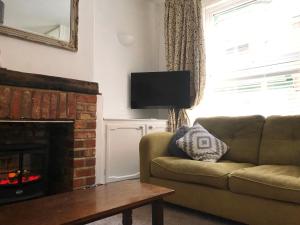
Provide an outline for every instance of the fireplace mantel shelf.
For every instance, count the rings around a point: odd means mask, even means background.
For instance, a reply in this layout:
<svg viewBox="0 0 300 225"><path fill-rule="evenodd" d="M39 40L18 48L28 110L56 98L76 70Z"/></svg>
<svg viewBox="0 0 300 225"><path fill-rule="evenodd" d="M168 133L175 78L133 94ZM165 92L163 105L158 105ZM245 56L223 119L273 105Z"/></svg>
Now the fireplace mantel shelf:
<svg viewBox="0 0 300 225"><path fill-rule="evenodd" d="M18 87L33 88L49 90L55 90L59 91L72 92L86 94L99 95L98 83L78 80L70 79L59 77L49 76L37 74L27 73L14 71L3 68L0 68L0 85L4 85Z"/></svg>
<svg viewBox="0 0 300 225"><path fill-rule="evenodd" d="M74 121L70 120L0 120L0 123L74 123Z"/></svg>

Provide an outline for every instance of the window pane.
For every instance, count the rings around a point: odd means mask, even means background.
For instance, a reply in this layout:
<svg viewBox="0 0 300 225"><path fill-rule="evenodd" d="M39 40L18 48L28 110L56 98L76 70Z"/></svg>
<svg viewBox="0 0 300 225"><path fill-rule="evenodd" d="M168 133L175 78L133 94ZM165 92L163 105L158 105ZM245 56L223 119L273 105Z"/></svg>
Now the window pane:
<svg viewBox="0 0 300 225"><path fill-rule="evenodd" d="M223 115L242 115L259 114L264 115L283 114L299 114L300 108L300 0L257 0L238 5L230 5L230 0L223 7L210 8L212 17L208 19L208 28L206 33L208 70L207 74L207 83L203 100L199 106L190 113L191 117Z"/></svg>
<svg viewBox="0 0 300 225"><path fill-rule="evenodd" d="M214 14L210 25L212 26L208 48L208 61L210 65L209 69L214 73L234 71L261 66L298 59L300 59L300 3L296 0L274 0L272 1L256 1L241 5L235 6L227 10ZM217 63L218 67L213 68Z"/></svg>

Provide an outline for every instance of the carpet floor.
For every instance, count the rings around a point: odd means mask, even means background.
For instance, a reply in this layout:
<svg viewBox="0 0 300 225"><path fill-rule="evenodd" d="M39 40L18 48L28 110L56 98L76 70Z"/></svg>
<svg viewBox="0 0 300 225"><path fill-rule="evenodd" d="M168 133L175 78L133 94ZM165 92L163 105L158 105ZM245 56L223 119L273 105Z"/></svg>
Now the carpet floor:
<svg viewBox="0 0 300 225"><path fill-rule="evenodd" d="M164 210L164 221L165 225L242 225L242 224L227 220L221 218L206 214L180 207L172 205L166 204ZM151 206L145 206L140 208L133 210L133 225L151 225ZM122 218L121 214L111 217L89 224L90 225L122 225Z"/></svg>

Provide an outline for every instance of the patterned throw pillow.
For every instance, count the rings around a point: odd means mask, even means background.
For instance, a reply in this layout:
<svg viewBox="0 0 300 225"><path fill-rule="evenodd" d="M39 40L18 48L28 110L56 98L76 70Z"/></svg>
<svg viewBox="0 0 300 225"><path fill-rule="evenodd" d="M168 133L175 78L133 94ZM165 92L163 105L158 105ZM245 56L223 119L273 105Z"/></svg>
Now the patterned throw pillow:
<svg viewBox="0 0 300 225"><path fill-rule="evenodd" d="M187 158L191 158L186 154L188 153L185 152L176 145L176 141L181 138L189 131L189 127L187 126L183 126L179 128L178 128L176 132L171 139L171 140L168 146L168 153L172 156Z"/></svg>
<svg viewBox="0 0 300 225"><path fill-rule="evenodd" d="M195 124L185 135L176 142L177 146L187 153L192 159L203 161L214 162L218 161L228 150L228 146L223 142L215 137L211 134L203 127L199 124Z"/></svg>

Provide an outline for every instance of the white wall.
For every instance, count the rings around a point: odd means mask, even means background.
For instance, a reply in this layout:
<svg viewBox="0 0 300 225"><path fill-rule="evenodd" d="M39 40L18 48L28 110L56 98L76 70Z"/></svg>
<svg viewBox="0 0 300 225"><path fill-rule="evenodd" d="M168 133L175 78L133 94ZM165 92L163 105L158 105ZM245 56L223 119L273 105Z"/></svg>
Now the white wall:
<svg viewBox="0 0 300 225"><path fill-rule="evenodd" d="M29 72L78 79L91 81L93 78L93 0L81 0L79 7L79 50L77 53L47 46L0 35L0 49L1 53L0 57L1 62L1 66L12 70L16 70L24 72Z"/></svg>
<svg viewBox="0 0 300 225"><path fill-rule="evenodd" d="M103 95L103 114L104 118L142 118L157 117L157 110L134 110L130 109L130 98L129 94L130 88L130 73L134 72L155 71L159 70L159 54L160 38L159 30L156 19L157 11L157 6L155 2L148 0L95 0L95 31L94 62L94 80L99 82L100 87L100 91ZM117 37L117 33L125 33L135 36L135 41L132 46L126 47L120 44Z"/></svg>

